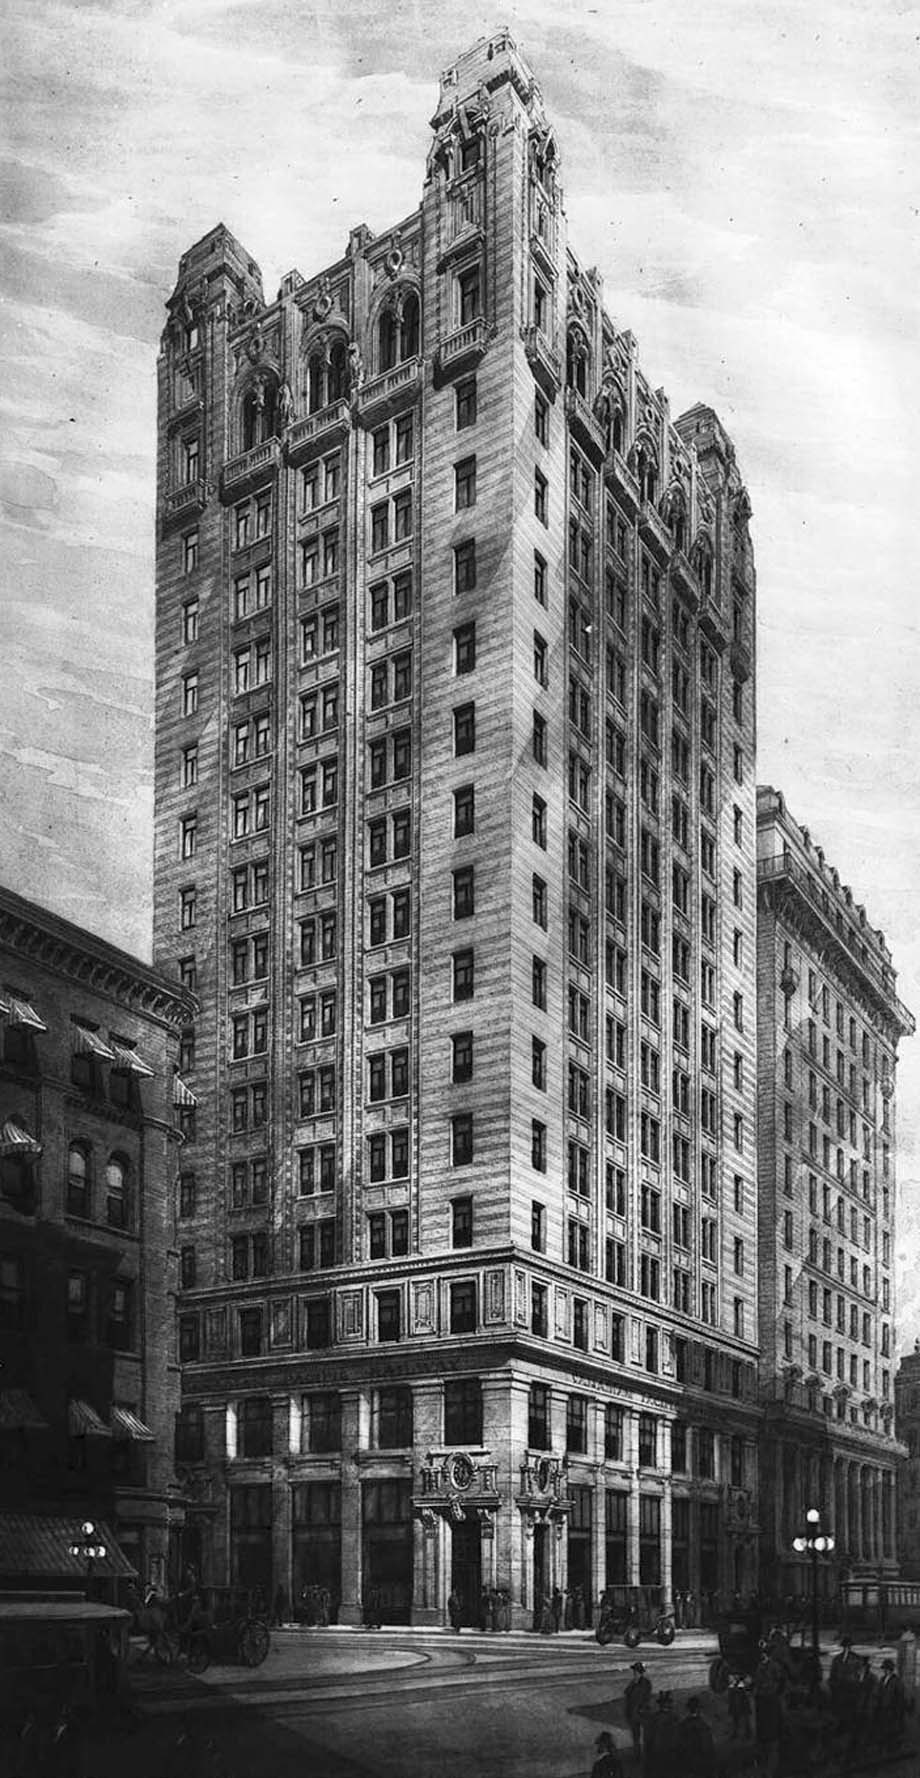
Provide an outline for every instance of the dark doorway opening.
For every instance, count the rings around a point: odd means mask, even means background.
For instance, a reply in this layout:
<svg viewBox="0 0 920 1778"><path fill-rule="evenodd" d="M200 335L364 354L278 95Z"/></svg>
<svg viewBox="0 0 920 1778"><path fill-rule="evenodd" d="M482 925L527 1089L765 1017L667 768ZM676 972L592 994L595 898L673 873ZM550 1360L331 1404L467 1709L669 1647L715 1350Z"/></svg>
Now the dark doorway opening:
<svg viewBox="0 0 920 1778"><path fill-rule="evenodd" d="M482 1588L481 1531L478 1519L465 1518L452 1525L451 1585L460 1602L461 1620L464 1625L478 1627L480 1620L480 1604Z"/></svg>

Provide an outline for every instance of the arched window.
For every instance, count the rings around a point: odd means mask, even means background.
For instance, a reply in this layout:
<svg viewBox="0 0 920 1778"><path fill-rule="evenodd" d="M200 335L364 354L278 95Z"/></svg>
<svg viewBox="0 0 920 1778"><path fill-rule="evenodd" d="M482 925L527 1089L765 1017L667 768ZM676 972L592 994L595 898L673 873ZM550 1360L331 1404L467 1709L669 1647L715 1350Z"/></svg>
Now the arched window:
<svg viewBox="0 0 920 1778"><path fill-rule="evenodd" d="M686 504L683 492L679 487L671 490L668 517L675 548L679 550L685 550L687 539L687 523Z"/></svg>
<svg viewBox="0 0 920 1778"><path fill-rule="evenodd" d="M260 378L247 392L243 400L242 417L242 450L248 451L267 441L275 435L275 392L270 384Z"/></svg>
<svg viewBox="0 0 920 1778"><path fill-rule="evenodd" d="M648 444L641 443L637 453L637 468L640 496L643 502L654 503L657 497L658 483L658 467L657 462Z"/></svg>
<svg viewBox="0 0 920 1778"><path fill-rule="evenodd" d="M567 382L569 386L575 388L582 397L587 397L588 367L589 356L587 342L579 330L572 328L567 335Z"/></svg>
<svg viewBox="0 0 920 1778"><path fill-rule="evenodd" d="M91 1210L88 1151L81 1144L71 1144L68 1153L68 1165L66 1199L66 1208L69 1215L85 1218L89 1218Z"/></svg>
<svg viewBox="0 0 920 1778"><path fill-rule="evenodd" d="M307 381L307 407L310 414L317 412L325 405L325 360L322 351L313 352L308 360Z"/></svg>
<svg viewBox="0 0 920 1778"><path fill-rule="evenodd" d="M398 338L398 326L395 314L392 308L387 306L380 317L378 329L378 365L381 372L394 368L397 360Z"/></svg>
<svg viewBox="0 0 920 1778"><path fill-rule="evenodd" d="M414 292L410 292L403 305L400 333L400 361L404 362L417 356L419 351L420 321L419 298Z"/></svg>
<svg viewBox="0 0 920 1778"><path fill-rule="evenodd" d="M127 1167L125 1161L117 1155L112 1155L108 1161L105 1171L106 1199L106 1220L111 1227L126 1228L128 1223Z"/></svg>
<svg viewBox="0 0 920 1778"><path fill-rule="evenodd" d="M332 346L329 359L329 366L327 382L327 404L345 398L348 388L348 356L345 343L339 338Z"/></svg>

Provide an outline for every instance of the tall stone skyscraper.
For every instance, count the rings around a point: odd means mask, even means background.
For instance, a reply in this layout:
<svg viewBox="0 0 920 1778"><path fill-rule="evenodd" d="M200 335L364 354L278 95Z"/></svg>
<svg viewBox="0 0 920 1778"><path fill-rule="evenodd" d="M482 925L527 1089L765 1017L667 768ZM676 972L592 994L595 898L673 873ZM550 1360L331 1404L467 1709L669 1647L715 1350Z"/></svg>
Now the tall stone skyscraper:
<svg viewBox="0 0 920 1778"><path fill-rule="evenodd" d="M764 786L757 797L758 885L758 958L760 1346L764 1423L761 1490L764 1547L775 1563L779 1591L805 1595L810 1589L809 1559L793 1551L809 1508L818 1508L836 1544L834 1561L821 1566L821 1586L832 1595L843 1577L897 1573L896 1483L904 1452L896 1437L894 1376L897 1345L895 1288L896 1166L895 1076L898 1044L914 1030L914 1018L898 998L891 951L811 834L791 816L782 793Z"/></svg>
<svg viewBox="0 0 920 1778"><path fill-rule="evenodd" d="M442 76L420 207L380 234L354 227L341 260L306 277L292 271L266 304L257 265L222 225L183 255L163 339L159 396L156 957L200 996L181 1066L200 1103L179 1183L184 1401L178 1448L191 1505L188 1552L209 1578L328 1593L341 1621L357 1621L372 1590L389 1621L441 1622L451 1586L472 1615L484 1585L508 1592L517 1624L556 1583L591 1604L605 1583L640 1580L699 1598L756 1582L755 831L754 577L747 498L725 429L702 405L675 420L567 239L556 139L531 72L507 35L478 43Z"/></svg>

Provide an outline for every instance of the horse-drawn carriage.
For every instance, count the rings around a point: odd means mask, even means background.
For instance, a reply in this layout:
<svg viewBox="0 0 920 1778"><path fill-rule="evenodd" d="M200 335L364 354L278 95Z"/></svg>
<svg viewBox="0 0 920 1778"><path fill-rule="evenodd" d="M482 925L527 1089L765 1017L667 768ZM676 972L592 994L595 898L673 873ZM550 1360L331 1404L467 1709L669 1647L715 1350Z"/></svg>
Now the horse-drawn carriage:
<svg viewBox="0 0 920 1778"><path fill-rule="evenodd" d="M767 1625L761 1611L754 1609L726 1614L716 1624L720 1650L709 1667L709 1688L717 1693L726 1692L733 1681L752 1682L764 1652L768 1652L780 1669L784 1695L790 1704L809 1701L814 1698L821 1683L821 1661L806 1643L804 1623ZM797 1628L800 1636L798 1644L792 1640Z"/></svg>
<svg viewBox="0 0 920 1778"><path fill-rule="evenodd" d="M135 1628L147 1638L148 1647L160 1664L172 1666L184 1661L192 1674L202 1674L212 1662L237 1661L254 1668L264 1661L271 1645L265 1603L260 1590L237 1587L199 1587L164 1599L152 1594L142 1603L135 1601Z"/></svg>
<svg viewBox="0 0 920 1778"><path fill-rule="evenodd" d="M601 1596L595 1637L601 1645L606 1645L618 1636L622 1636L625 1646L631 1649L636 1648L642 1639L654 1636L663 1647L674 1641L675 1625L673 1614L664 1610L662 1587L648 1585L634 1586L615 1584L605 1589Z"/></svg>

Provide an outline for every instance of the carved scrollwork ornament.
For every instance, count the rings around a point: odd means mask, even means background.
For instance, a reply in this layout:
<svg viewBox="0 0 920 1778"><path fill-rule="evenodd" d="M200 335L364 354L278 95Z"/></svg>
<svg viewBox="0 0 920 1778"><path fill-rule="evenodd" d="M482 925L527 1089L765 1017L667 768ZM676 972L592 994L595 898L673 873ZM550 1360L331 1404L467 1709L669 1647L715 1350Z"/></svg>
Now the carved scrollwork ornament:
<svg viewBox="0 0 920 1778"><path fill-rule="evenodd" d="M425 1538L432 1539L437 1535L439 1516L430 1506L421 1509L419 1516Z"/></svg>
<svg viewBox="0 0 920 1778"><path fill-rule="evenodd" d="M327 318L332 308L332 292L327 278L323 278L313 305L313 316L316 321L321 322Z"/></svg>
<svg viewBox="0 0 920 1778"><path fill-rule="evenodd" d="M447 1461L446 1472L448 1486L460 1492L466 1492L472 1485L475 1473L471 1458L464 1452L458 1452L451 1455Z"/></svg>
<svg viewBox="0 0 920 1778"><path fill-rule="evenodd" d="M397 238L388 252L384 263L386 273L391 280L397 277L403 266L405 257L401 246Z"/></svg>

